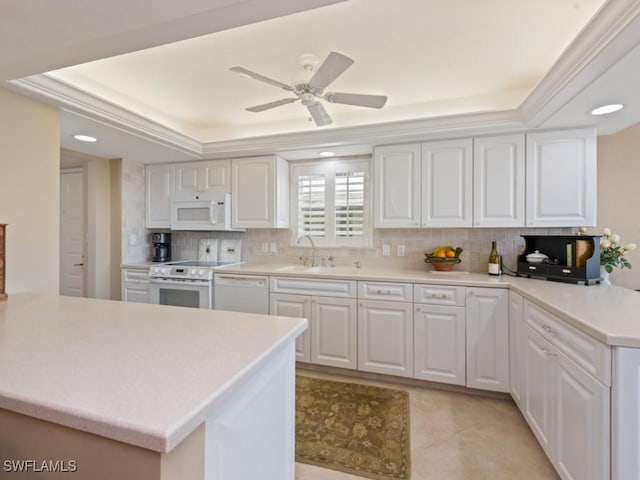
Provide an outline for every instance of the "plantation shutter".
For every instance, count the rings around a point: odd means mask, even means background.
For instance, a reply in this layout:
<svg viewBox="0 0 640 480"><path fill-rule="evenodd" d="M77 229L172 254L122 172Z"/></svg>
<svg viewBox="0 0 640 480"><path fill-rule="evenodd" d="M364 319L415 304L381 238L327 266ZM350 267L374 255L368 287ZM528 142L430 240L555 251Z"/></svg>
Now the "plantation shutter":
<svg viewBox="0 0 640 480"><path fill-rule="evenodd" d="M326 181L324 174L298 175L298 236L309 235L313 237L324 237L326 225L326 203L325 199Z"/></svg>
<svg viewBox="0 0 640 480"><path fill-rule="evenodd" d="M362 237L364 230L364 188L365 172L337 172L335 179L335 237Z"/></svg>

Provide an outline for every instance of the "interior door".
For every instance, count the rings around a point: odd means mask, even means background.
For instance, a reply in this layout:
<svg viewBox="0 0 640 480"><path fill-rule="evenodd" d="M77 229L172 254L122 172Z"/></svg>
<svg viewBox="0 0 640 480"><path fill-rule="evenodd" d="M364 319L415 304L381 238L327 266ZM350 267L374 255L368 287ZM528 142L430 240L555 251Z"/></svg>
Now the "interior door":
<svg viewBox="0 0 640 480"><path fill-rule="evenodd" d="M71 171L62 171L60 177L60 294L69 296L84 297L85 295L84 234L85 203L84 192L84 175L82 171L75 170Z"/></svg>

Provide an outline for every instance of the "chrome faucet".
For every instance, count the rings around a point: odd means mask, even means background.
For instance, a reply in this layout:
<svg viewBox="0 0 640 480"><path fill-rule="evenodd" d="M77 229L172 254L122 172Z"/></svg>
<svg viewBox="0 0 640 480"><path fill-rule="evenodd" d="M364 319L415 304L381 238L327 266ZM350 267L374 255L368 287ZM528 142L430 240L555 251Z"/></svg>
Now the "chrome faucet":
<svg viewBox="0 0 640 480"><path fill-rule="evenodd" d="M311 244L312 250L311 263L311 267L316 267L317 265L316 248L313 240L311 236L309 235L303 235L298 238L297 243L299 246L301 239L306 238L308 239Z"/></svg>

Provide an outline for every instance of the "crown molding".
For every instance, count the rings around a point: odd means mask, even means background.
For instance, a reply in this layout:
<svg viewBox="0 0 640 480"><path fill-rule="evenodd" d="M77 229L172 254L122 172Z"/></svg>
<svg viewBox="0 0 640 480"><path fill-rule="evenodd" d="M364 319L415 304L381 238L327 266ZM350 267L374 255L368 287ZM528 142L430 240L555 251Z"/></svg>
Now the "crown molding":
<svg viewBox="0 0 640 480"><path fill-rule="evenodd" d="M57 106L63 110L77 114L161 145L169 147L181 152L201 157L203 144L174 130L114 104L45 74L40 74L21 79L11 80L9 84Z"/></svg>
<svg viewBox="0 0 640 480"><path fill-rule="evenodd" d="M638 44L640 40L640 0L609 0L599 11L555 63L551 69L535 87L519 108L520 115L529 127L538 127L579 93L592 83Z"/></svg>
<svg viewBox="0 0 640 480"><path fill-rule="evenodd" d="M212 158L225 156L260 155L308 148L312 149L356 145L375 145L449 138L522 130L523 126L517 111L511 111L463 114L421 119L390 122L367 125L320 130L309 132L290 133L247 138L227 141L203 143L203 153L206 158Z"/></svg>

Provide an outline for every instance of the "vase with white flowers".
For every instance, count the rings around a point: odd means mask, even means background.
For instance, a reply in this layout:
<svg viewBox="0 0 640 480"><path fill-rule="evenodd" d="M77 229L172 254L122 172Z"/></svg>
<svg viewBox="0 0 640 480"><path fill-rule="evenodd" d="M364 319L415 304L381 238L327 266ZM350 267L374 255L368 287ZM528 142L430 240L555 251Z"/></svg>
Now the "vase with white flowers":
<svg viewBox="0 0 640 480"><path fill-rule="evenodd" d="M620 242L620 236L614 233L608 228L604 228L600 244L600 259L601 273L604 283L609 284L608 275L612 272L615 267L626 268L631 269L632 267L628 259L625 257L626 253L633 251L636 247L635 243L630 243L623 245ZM582 226L577 233L581 235L586 234L586 229Z"/></svg>

